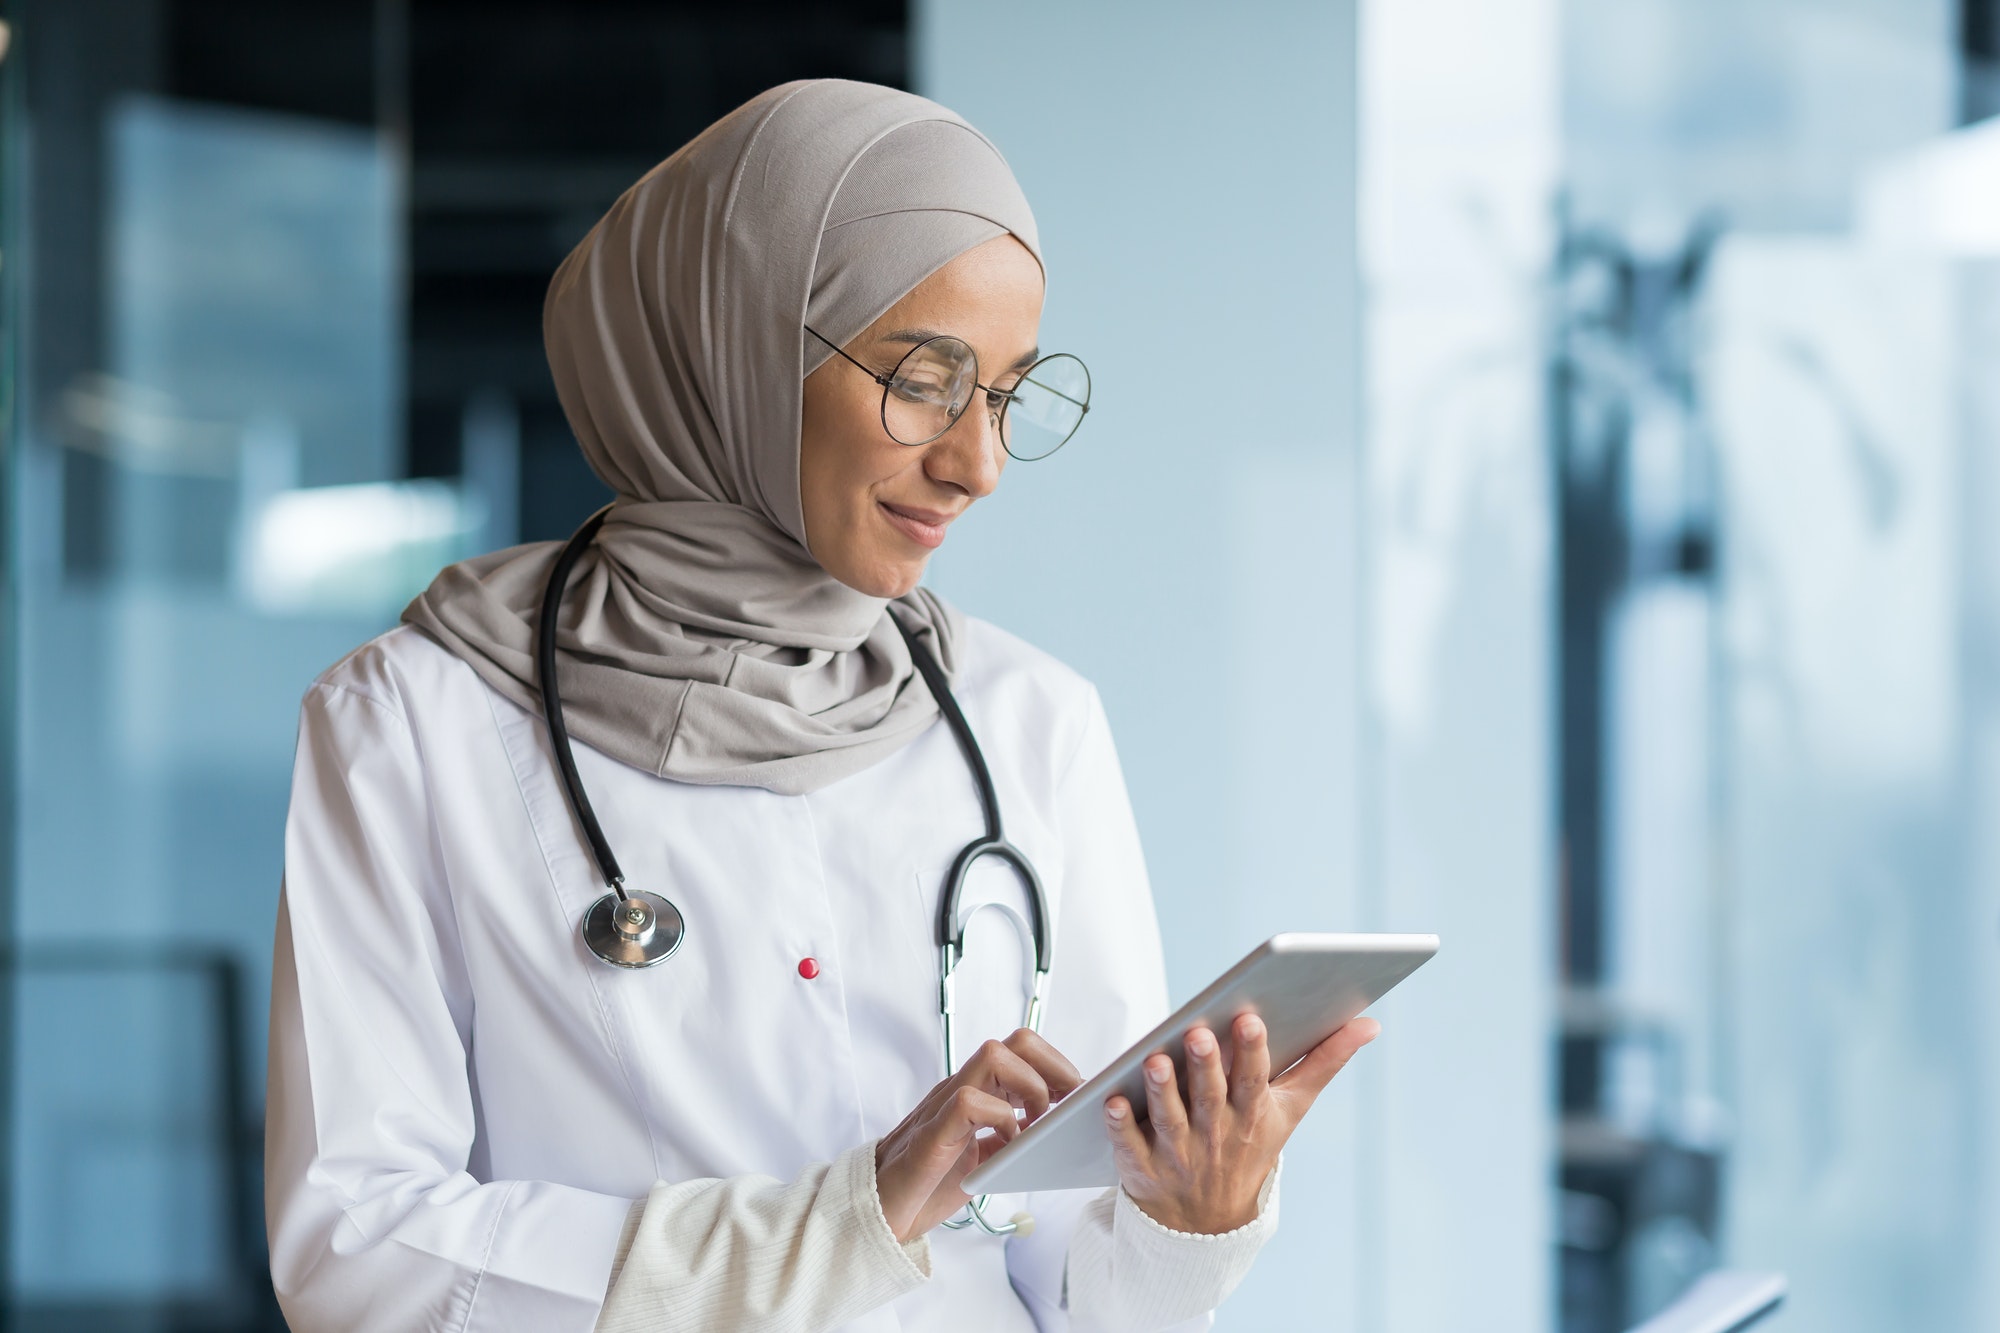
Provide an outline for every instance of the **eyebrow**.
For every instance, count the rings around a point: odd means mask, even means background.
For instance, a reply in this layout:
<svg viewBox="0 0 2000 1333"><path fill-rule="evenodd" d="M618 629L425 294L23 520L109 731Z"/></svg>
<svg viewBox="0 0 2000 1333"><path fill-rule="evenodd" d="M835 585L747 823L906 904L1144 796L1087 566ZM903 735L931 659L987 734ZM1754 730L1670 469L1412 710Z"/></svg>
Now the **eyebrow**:
<svg viewBox="0 0 2000 1333"><path fill-rule="evenodd" d="M879 336L881 342L907 344L913 346L940 336L957 336L943 334L938 331L919 327L891 330ZM1040 358L1040 348L1034 346L1005 368L1012 370L1024 369Z"/></svg>

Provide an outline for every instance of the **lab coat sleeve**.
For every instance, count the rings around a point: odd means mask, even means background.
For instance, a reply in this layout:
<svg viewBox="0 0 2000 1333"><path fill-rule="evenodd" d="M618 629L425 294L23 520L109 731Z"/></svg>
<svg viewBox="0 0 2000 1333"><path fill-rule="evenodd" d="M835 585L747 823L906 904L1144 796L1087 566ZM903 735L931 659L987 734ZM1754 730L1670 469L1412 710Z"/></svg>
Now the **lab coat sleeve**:
<svg viewBox="0 0 2000 1333"><path fill-rule="evenodd" d="M1059 785L1063 871L1045 1035L1085 1071L1101 1068L1170 1012L1158 925L1136 827L1107 719L1093 689L1082 739ZM1037 1225L1030 1236L1008 1241L1009 1275L1044 1333L1136 1333L1141 1330L1209 1328L1212 1310L1239 1284L1277 1223L1276 1170L1260 1192L1258 1218L1223 1237L1172 1232L1149 1217L1121 1190L1038 1193L1027 1200Z"/></svg>
<svg viewBox="0 0 2000 1333"><path fill-rule="evenodd" d="M323 682L309 693L302 710L274 958L266 1144L267 1221L274 1287L293 1333L451 1329L458 1333L584 1333L597 1317L633 1200L532 1180L478 1180L467 1170L476 1124L467 1060L471 1001L437 857L421 763L398 702Z"/></svg>
<svg viewBox="0 0 2000 1333"><path fill-rule="evenodd" d="M644 1333L666 1329L812 1331L837 1327L912 1290L930 1276L929 1247L925 1237L899 1244L881 1210L875 1176L875 1142L869 1142L806 1170L788 1184L755 1175L657 1184L621 1248L616 1277L597 1326L599 1333Z"/></svg>

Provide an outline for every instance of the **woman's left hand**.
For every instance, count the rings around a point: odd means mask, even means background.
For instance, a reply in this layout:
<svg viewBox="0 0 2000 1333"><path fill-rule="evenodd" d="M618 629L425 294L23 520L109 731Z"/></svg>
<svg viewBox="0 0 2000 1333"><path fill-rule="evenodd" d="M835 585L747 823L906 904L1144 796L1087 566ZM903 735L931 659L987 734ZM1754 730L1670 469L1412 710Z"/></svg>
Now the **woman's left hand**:
<svg viewBox="0 0 2000 1333"><path fill-rule="evenodd" d="M1186 1034L1187 1097L1175 1085L1173 1061L1161 1052L1145 1061L1148 1114L1143 1124L1122 1094L1106 1100L1105 1115L1123 1188L1144 1212L1168 1228L1189 1233L1220 1234L1247 1224L1257 1216L1259 1194L1284 1145L1313 1102L1356 1051L1380 1034L1376 1020L1357 1017L1337 1031L1276 1080L1272 1079L1265 1026L1256 1016L1245 1014L1232 1025L1235 1055L1226 1072L1216 1034L1201 1026Z"/></svg>

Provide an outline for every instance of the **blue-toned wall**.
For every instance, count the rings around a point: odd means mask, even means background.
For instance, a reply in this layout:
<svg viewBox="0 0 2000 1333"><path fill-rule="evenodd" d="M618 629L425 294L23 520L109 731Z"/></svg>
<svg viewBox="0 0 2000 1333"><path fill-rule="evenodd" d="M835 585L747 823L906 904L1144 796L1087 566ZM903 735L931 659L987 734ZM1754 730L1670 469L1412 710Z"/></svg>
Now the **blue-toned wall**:
<svg viewBox="0 0 2000 1333"><path fill-rule="evenodd" d="M1094 406L1084 434L1049 461L1015 468L939 557L931 581L948 596L1062 657L1097 682L1117 736L1153 875L1175 997L1184 998L1266 935L1281 929L1359 929L1368 924L1359 893L1357 642L1355 151L1354 15L1350 4L1021 4L1008 10L937 0L918 6L918 89L954 107L999 143L1035 206L1051 275L1042 345L1079 352L1094 372ZM1357 1115L1379 1062L1371 1050L1335 1086L1288 1154L1283 1232L1224 1314L1223 1328L1355 1327L1362 1241L1356 1230Z"/></svg>
<svg viewBox="0 0 2000 1333"><path fill-rule="evenodd" d="M1441 375L1429 348L1457 346L1452 315L1401 304L1363 309L1358 218L1374 197L1447 229L1460 206L1463 154L1412 178L1367 173L1362 154L1407 129L1437 79L1420 21L1391 40L1395 65L1372 90L1362 76L1361 19L1352 3L1016 5L1003 13L953 0L919 4L919 88L967 115L1007 152L1036 208L1052 276L1043 344L1081 353L1094 369L1097 399L1085 434L1054 460L1015 470L940 556L932 581L950 597L1061 655L1098 683L1117 734L1151 865L1175 992L1183 997L1269 932L1287 928L1438 930L1442 955L1381 1007L1388 1033L1339 1080L1289 1151L1282 1232L1220 1318L1223 1329L1535 1330L1547 1325L1546 822L1543 722L1546 546L1539 523L1532 348L1518 345L1534 314L1509 274L1476 296L1522 362L1498 382ZM1358 350L1369 319L1419 339L1393 348L1386 378ZM1418 672L1387 690L1433 723L1410 731L1386 724L1383 673ZM1532 115L1555 101L1528 65L1504 89ZM1383 532L1394 530L1402 563L1417 583L1383 583ZM1442 422L1445 454L1471 465L1440 473L1421 466ZM1410 391L1446 413L1407 422ZM1404 655L1379 656L1384 627ZM1386 394L1391 436L1373 415ZM1389 277L1421 268L1412 252ZM1386 522L1415 512L1416 532Z"/></svg>

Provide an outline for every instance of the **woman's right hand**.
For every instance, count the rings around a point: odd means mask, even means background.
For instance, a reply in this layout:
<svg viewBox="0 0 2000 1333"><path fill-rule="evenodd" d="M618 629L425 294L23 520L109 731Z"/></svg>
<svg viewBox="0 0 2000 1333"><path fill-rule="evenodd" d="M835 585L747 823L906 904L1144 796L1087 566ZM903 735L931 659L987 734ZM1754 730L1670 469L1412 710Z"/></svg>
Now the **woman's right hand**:
<svg viewBox="0 0 2000 1333"><path fill-rule="evenodd" d="M1083 1081L1074 1066L1038 1034L1023 1027L1003 1040L987 1040L956 1073L934 1087L898 1126L879 1141L876 1150L877 1189L884 1215L898 1240L905 1243L955 1215L969 1199L958 1187L965 1175L1016 1136ZM981 1129L994 1131L982 1139ZM1017 1120L1017 1107L1026 1115Z"/></svg>

